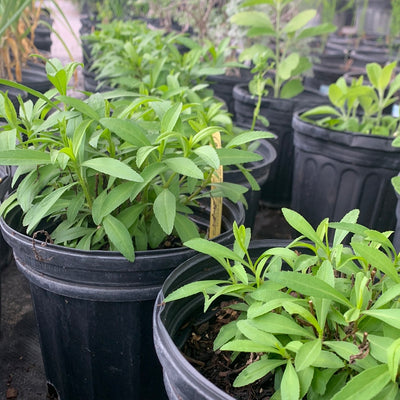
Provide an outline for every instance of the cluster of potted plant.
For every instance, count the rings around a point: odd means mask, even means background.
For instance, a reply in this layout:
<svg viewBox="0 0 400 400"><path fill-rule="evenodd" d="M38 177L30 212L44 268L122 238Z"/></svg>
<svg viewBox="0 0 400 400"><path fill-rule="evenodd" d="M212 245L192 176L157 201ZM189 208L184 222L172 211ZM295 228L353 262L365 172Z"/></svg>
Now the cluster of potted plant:
<svg viewBox="0 0 400 400"><path fill-rule="evenodd" d="M362 76L348 84L344 78L340 78L336 83L330 85L328 95L332 105L322 106L296 114L293 120L294 133L295 161L292 206L316 226L322 218L338 219L355 207L360 209L360 222L372 228L384 231L394 229L396 200L390 179L397 174L400 168L398 148L392 146L393 138L398 135L399 117L386 112L398 101L397 93L400 87L400 76L395 74L396 63L392 63L382 68L376 62L366 66L367 83Z"/></svg>
<svg viewBox="0 0 400 400"><path fill-rule="evenodd" d="M358 210L351 211L337 224L324 219L315 230L299 213L283 208L286 221L302 235L286 246L275 242L251 242L249 228L234 226L235 241L232 247L226 247L200 239L194 239L184 244L204 254L185 262L168 277L158 297L154 311L154 333L156 348L164 369L164 378L169 399L265 399L335 399L396 399L399 394L399 310L397 306L399 293L398 256L387 234L371 230L357 223ZM350 246L344 246L343 241L350 234ZM194 360L190 348L200 357ZM206 363L213 359L212 371Z"/></svg>
<svg viewBox="0 0 400 400"><path fill-rule="evenodd" d="M73 63L64 66L54 58L46 63L48 78L55 88L45 95L26 87L27 92L38 97L37 102L28 101L20 104L19 113L13 106L6 93L2 94L6 112L1 116L7 120L1 131L0 165L18 165L14 178L20 181L15 191L2 204L0 210L5 219L1 223L5 239L13 249L17 266L29 279L40 332L41 344L47 379L62 398L110 398L116 384L124 398L148 398L161 390L159 372L150 372L156 364L150 335L152 304L163 280L174 267L195 253L182 247L181 243L193 237L206 236L224 242L230 241L232 221L243 222L244 186L222 180L223 167L246 164L262 159L262 155L240 148L247 142L271 136L266 132L246 132L221 142L225 127L205 120L202 105L181 103L132 92L113 92L92 94L85 101L67 95L69 82L79 64ZM105 340L106 336L113 337L113 344ZM22 87L10 81L9 86ZM231 200L222 204L223 197Z"/></svg>

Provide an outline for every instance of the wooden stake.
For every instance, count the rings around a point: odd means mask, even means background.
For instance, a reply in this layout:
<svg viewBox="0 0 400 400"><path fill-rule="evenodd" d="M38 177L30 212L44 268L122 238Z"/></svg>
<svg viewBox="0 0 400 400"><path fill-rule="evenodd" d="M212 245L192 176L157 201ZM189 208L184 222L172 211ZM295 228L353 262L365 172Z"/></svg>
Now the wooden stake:
<svg viewBox="0 0 400 400"><path fill-rule="evenodd" d="M217 236L221 233L222 210L223 204L223 197L211 197L210 212L209 237L211 239ZM216 183L223 182L223 166L221 165L214 173L212 177L212 182ZM213 140L215 144L216 148L221 148L221 139L220 132L215 132L213 135ZM215 188L212 185L211 189Z"/></svg>

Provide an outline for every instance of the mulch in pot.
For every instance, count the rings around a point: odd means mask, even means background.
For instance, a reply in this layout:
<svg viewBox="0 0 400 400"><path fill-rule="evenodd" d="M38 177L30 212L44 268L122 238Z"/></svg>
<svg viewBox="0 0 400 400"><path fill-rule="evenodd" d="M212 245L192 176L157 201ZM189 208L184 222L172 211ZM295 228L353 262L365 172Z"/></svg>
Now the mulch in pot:
<svg viewBox="0 0 400 400"><path fill-rule="evenodd" d="M239 317L239 312L228 307L231 302L223 302L213 310L212 318L204 318L193 323L188 337L181 350L185 358L205 377L211 382L231 396L238 400L269 400L274 392L274 379L271 373L249 385L241 387L233 387L233 383L238 374L250 364L258 360L261 354L255 353L240 353L238 357L233 360L231 358L232 352L224 351L213 351L213 345L214 341L223 325L225 325ZM182 327L183 330L188 327Z"/></svg>

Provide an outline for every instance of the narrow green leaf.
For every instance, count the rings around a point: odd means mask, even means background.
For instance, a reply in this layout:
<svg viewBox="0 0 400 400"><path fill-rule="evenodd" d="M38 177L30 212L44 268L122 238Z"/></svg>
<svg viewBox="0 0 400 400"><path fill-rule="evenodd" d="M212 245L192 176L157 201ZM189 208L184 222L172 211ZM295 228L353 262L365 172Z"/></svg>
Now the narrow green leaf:
<svg viewBox="0 0 400 400"><path fill-rule="evenodd" d="M259 329L272 334L276 334L295 335L302 337L306 337L310 338L315 339L315 335L310 331L302 327L298 324L291 318L280 314L270 313L256 318L252 320L253 326Z"/></svg>
<svg viewBox="0 0 400 400"><path fill-rule="evenodd" d="M286 220L292 227L312 241L320 247L324 248L326 247L310 224L298 213L292 210L283 207L282 212Z"/></svg>
<svg viewBox="0 0 400 400"><path fill-rule="evenodd" d="M16 165L20 166L33 165L50 164L51 162L50 154L46 152L36 150L26 149L17 149L13 150L0 151L0 165Z"/></svg>
<svg viewBox="0 0 400 400"><path fill-rule="evenodd" d="M161 227L167 235L171 234L173 228L176 215L176 198L168 189L164 189L157 197L154 202L153 208L154 212L156 218Z"/></svg>
<svg viewBox="0 0 400 400"><path fill-rule="evenodd" d="M342 218L340 222L354 224L357 222L359 215L360 210L354 209L349 212ZM345 230L341 229L336 229L335 231L333 243L333 247L335 247L343 241L346 236L349 232Z"/></svg>
<svg viewBox="0 0 400 400"><path fill-rule="evenodd" d="M169 302L174 301L194 295L194 294L207 292L210 288L214 288L218 285L224 284L229 282L221 280L204 280L199 282L193 282L185 285L181 287L169 294L167 296L164 300L164 302Z"/></svg>
<svg viewBox="0 0 400 400"><path fill-rule="evenodd" d="M121 254L130 261L132 262L135 260L135 256L133 244L131 236L126 228L123 223L113 216L108 214L103 220L103 224L105 232L108 237L110 241Z"/></svg>
<svg viewBox="0 0 400 400"><path fill-rule="evenodd" d="M395 283L400 283L400 277L397 271L393 261L386 256L383 252L377 249L372 247L365 243L361 242L352 241L351 245L354 250L356 255L358 255L362 257L366 260L367 264L378 269L390 277Z"/></svg>
<svg viewBox="0 0 400 400"><path fill-rule="evenodd" d="M318 297L324 299L329 299L340 303L349 307L352 307L351 302L341 293L337 290L333 288L328 284L315 276L288 271L282 271L280 272L267 273L266 277L271 280L285 285L287 287L292 289L301 294Z"/></svg>
<svg viewBox="0 0 400 400"><path fill-rule="evenodd" d="M322 350L319 354L317 358L313 361L312 366L322 368L334 369L338 369L343 368L345 364L344 363L337 355L331 352Z"/></svg>
<svg viewBox="0 0 400 400"><path fill-rule="evenodd" d="M282 399L287 400L298 400L300 395L300 383L296 371L293 366L291 361L288 360L282 379L280 388L281 390L281 395Z"/></svg>
<svg viewBox="0 0 400 400"><path fill-rule="evenodd" d="M274 349L266 345L258 343L256 343L251 340L241 339L237 339L239 340L234 340L227 343L221 347L222 352L223 351L228 351L249 352L253 352L268 353L276 349Z"/></svg>
<svg viewBox="0 0 400 400"><path fill-rule="evenodd" d="M207 146L202 146L194 150L194 153L198 155L206 164L210 166L214 169L218 169L220 165L220 161L218 155L216 151L213 147L209 146L205 145Z"/></svg>
<svg viewBox="0 0 400 400"><path fill-rule="evenodd" d="M237 321L237 327L240 331L245 336L252 341L256 343L262 344L266 346L272 347L276 347L280 346L279 340L273 335L257 328L253 325L252 321L245 320Z"/></svg>
<svg viewBox="0 0 400 400"><path fill-rule="evenodd" d="M394 343L394 339L385 336L381 336L370 334L368 334L368 339L370 347L370 353L373 358L382 363L387 364L388 362L388 351L389 347ZM360 332L359 338L362 339L362 335Z"/></svg>
<svg viewBox="0 0 400 400"><path fill-rule="evenodd" d="M33 206L25 215L23 223L26 227L28 225L27 229L27 233L30 234L37 225L47 214L50 209L65 192L73 187L77 183L72 183L68 185L55 190L45 197L38 203Z"/></svg>
<svg viewBox="0 0 400 400"><path fill-rule="evenodd" d="M387 350L387 363L389 371L392 381L396 383L396 379L398 374L399 369L400 355L400 338L396 340L395 340Z"/></svg>
<svg viewBox="0 0 400 400"><path fill-rule="evenodd" d="M201 238L197 238L185 242L184 245L194 250L212 257L218 261L220 260L229 259L240 262L244 260L231 250L224 246L218 243L210 241Z"/></svg>
<svg viewBox="0 0 400 400"><path fill-rule="evenodd" d="M322 342L319 338L315 340L306 342L301 346L296 355L295 359L295 363L296 371L300 371L312 365L313 363L318 357L322 349Z"/></svg>
<svg viewBox="0 0 400 400"><path fill-rule="evenodd" d="M138 218L146 207L147 207L147 204L143 204L139 203L126 208L121 212L117 215L117 217L125 226L128 229L136 222Z"/></svg>
<svg viewBox="0 0 400 400"><path fill-rule="evenodd" d="M173 130L180 116L182 109L182 103L178 103L171 106L164 115L161 121L161 133L168 132Z"/></svg>
<svg viewBox="0 0 400 400"><path fill-rule="evenodd" d="M218 334L213 343L213 350L215 351L231 340L238 334L237 325L236 327L237 321L235 320L227 324L222 326L218 333Z"/></svg>
<svg viewBox="0 0 400 400"><path fill-rule="evenodd" d="M387 385L390 380L390 375L388 370L388 366L383 364L366 370L351 379L342 390L340 390L337 394L333 396L332 400L360 400L358 399L368 400L379 394L382 389Z"/></svg>
<svg viewBox="0 0 400 400"><path fill-rule="evenodd" d="M253 11L243 11L245 12L240 12L236 14L231 18L231 22L238 25L262 28L266 27L271 29L272 25L271 20L267 14L263 12Z"/></svg>
<svg viewBox="0 0 400 400"><path fill-rule="evenodd" d="M273 133L264 131L247 131L237 135L236 135L227 143L225 147L230 148L231 148L252 142L262 139L272 139L276 137Z"/></svg>
<svg viewBox="0 0 400 400"><path fill-rule="evenodd" d="M113 158L104 157L92 158L94 159L87 160L80 165L91 168L97 171L113 177L124 179L134 182L143 182L143 178L139 174L126 164L118 160Z"/></svg>
<svg viewBox="0 0 400 400"><path fill-rule="evenodd" d="M244 164L248 162L253 162L262 160L263 157L259 154L248 151L236 149L228 148L221 148L216 150L220 161L220 165L224 166L229 165Z"/></svg>
<svg viewBox="0 0 400 400"><path fill-rule="evenodd" d="M184 242L188 241L194 238L198 238L200 236L198 228L196 224L192 221L185 215L181 214L178 212L175 217L175 228L181 241Z"/></svg>
<svg viewBox="0 0 400 400"><path fill-rule="evenodd" d="M118 185L109 192L107 194L102 205L100 215L100 219L102 219L107 215L112 213L116 209L124 203L130 196L134 184L131 182L125 182L119 185Z"/></svg>
<svg viewBox="0 0 400 400"><path fill-rule="evenodd" d="M204 174L196 164L190 159L183 157L175 157L165 160L164 159L164 163L175 172L182 175L202 180L204 178Z"/></svg>
<svg viewBox="0 0 400 400"><path fill-rule="evenodd" d="M341 357L347 361L349 361L351 356L359 353L359 351L358 347L354 344L349 342L339 341L324 341L324 345L328 346L331 349Z"/></svg>
<svg viewBox="0 0 400 400"><path fill-rule="evenodd" d="M276 368L284 364L287 361L283 360L270 359L269 360L267 356L262 356L259 360L251 364L246 368L238 375L233 383L233 387L239 387L244 386L250 384L263 377Z"/></svg>
<svg viewBox="0 0 400 400"><path fill-rule="evenodd" d="M147 137L147 133L140 125L133 121L109 117L111 118L101 118L100 122L104 127L108 129L127 142L137 147L148 146L152 145Z"/></svg>
<svg viewBox="0 0 400 400"><path fill-rule="evenodd" d="M302 28L315 17L316 13L316 10L312 9L308 9L310 10L305 10L297 14L284 26L283 31L283 32L288 33L294 32L299 30Z"/></svg>
<svg viewBox="0 0 400 400"><path fill-rule="evenodd" d="M68 96L59 96L59 100L68 105L74 108L81 113L87 116L91 119L96 121L100 118L99 117L98 113L93 108L83 101L77 98L72 97Z"/></svg>
<svg viewBox="0 0 400 400"><path fill-rule="evenodd" d="M381 295L373 305L371 308L373 311L373 309L377 309L384 306L391 301L397 297L400 296L400 284L396 284L387 290L382 293Z"/></svg>

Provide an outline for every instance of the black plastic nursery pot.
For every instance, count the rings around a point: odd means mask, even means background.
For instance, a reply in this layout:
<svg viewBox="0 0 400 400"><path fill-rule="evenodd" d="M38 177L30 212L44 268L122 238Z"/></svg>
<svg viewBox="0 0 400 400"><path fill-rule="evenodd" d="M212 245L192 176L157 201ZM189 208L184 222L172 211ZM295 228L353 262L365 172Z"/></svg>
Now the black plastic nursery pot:
<svg viewBox="0 0 400 400"><path fill-rule="evenodd" d="M392 230L395 226L395 219L396 197L390 179L400 171L400 149L391 146L392 138L354 133L329 130L304 121L299 117L299 113L295 113L293 120L295 155L292 201L292 208L299 212L314 226L327 217L331 220L338 221L349 211L356 208L360 210L359 222L367 227L381 231Z"/></svg>
<svg viewBox="0 0 400 400"><path fill-rule="evenodd" d="M188 283L208 279L226 279L227 275L225 270L214 259L206 255L198 255L178 266L166 280L156 300L153 315L153 328L154 342L157 354L163 368L164 381L165 387L169 400L231 400L235 399L208 380L190 364L180 351L181 348L190 334L192 325L195 325L197 320L204 322L205 318L203 311L204 298L202 294L193 296L169 303L163 303L164 297L173 291ZM253 258L257 257L269 248L288 245L279 240L253 241L250 250L250 256Z"/></svg>
<svg viewBox="0 0 400 400"><path fill-rule="evenodd" d="M293 133L291 122L294 111L303 107L305 103L309 106L319 105L325 102L325 97L316 91L308 90L299 95L291 99L279 99L267 97L263 98L260 110L260 114L269 120L269 125L267 128L258 122L255 126L259 129L268 129L276 135L277 139L272 141L277 153L277 157L272 164L268 178L262 188L262 200L272 207L278 207L290 205L293 169L293 156L294 152L293 143ZM251 95L246 84L241 84L234 87L233 94L235 101L235 107L236 123L240 126L246 128L250 128L252 123L253 112L257 102L257 98Z"/></svg>
<svg viewBox="0 0 400 400"><path fill-rule="evenodd" d="M44 65L41 64L29 63L28 66L22 69L22 79L21 84L37 91L41 93L44 93L53 87L50 81L48 80ZM37 100L36 96L32 95L28 93L28 99L35 101Z"/></svg>
<svg viewBox="0 0 400 400"><path fill-rule="evenodd" d="M11 188L12 175L10 166L0 166L0 203L3 201L6 195ZM4 240L0 231L0 272L8 263L10 259L11 253L11 249ZM1 294L1 289L0 292Z"/></svg>
<svg viewBox="0 0 400 400"><path fill-rule="evenodd" d="M244 195L248 206L245 212L245 227L252 227L254 226L256 215L258 211L260 198L261 198L261 190L252 190L247 180L241 171L237 169L224 171L224 180L228 182L239 184L248 188L248 190ZM273 145L266 140L260 140L260 145L255 152L263 156L262 160L245 165L246 168L257 182L260 187L264 185L269 175L271 165L276 157L276 151Z"/></svg>
<svg viewBox="0 0 400 400"><path fill-rule="evenodd" d="M44 243L20 233L13 228L19 225L19 217L9 215L6 223L2 218L0 225L6 240L13 249L17 266L29 281L39 333L40 342L47 381L57 392L59 400L104 400L117 399L142 400L165 399L161 369L156 357L152 340L151 325L153 303L164 280L177 265L195 254L191 249L182 248L137 252L135 262L130 262L116 252L98 251L83 251ZM243 206L225 202L223 213L224 233L215 239L222 243L232 242L232 224L235 219L242 224L244 217ZM199 214L199 223L206 222L206 215Z"/></svg>

